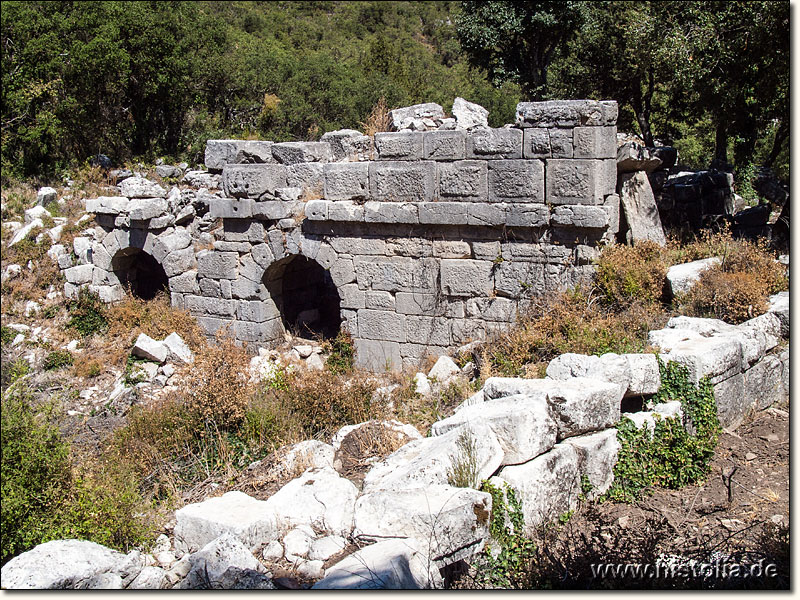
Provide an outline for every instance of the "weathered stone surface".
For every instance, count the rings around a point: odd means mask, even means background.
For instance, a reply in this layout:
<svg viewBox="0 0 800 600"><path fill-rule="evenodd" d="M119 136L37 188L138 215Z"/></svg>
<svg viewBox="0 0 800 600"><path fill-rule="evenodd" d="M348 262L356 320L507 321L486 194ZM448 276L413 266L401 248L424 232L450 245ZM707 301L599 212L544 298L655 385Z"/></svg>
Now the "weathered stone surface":
<svg viewBox="0 0 800 600"><path fill-rule="evenodd" d="M562 381L547 379L525 379L493 377L486 380L483 388L487 399L501 398L521 394L529 395L545 393L553 415L558 425L558 440L609 427L618 421L620 412L620 402L624 391L620 385L583 377L577 377Z"/></svg>
<svg viewBox="0 0 800 600"><path fill-rule="evenodd" d="M64 273L65 277L69 283L76 285L80 285L92 282L93 273L95 268L94 265L88 264L71 267L65 270Z"/></svg>
<svg viewBox="0 0 800 600"><path fill-rule="evenodd" d="M648 334L648 344L660 347L663 353L661 359L667 361L675 361L687 367L689 371L689 377L696 385L702 377L708 376L712 383L717 383L742 371L742 347L740 342L734 338L721 336L707 337L686 329L666 329L653 331Z"/></svg>
<svg viewBox="0 0 800 600"><path fill-rule="evenodd" d="M319 162L330 162L333 158L329 142L285 142L272 145L272 153L277 162L288 165L292 165L300 163Z"/></svg>
<svg viewBox="0 0 800 600"><path fill-rule="evenodd" d="M410 292L433 293L436 289L436 280L439 270L437 262L431 259L416 260L405 257L373 258L369 257L357 257L354 262L356 276L359 288L395 292Z"/></svg>
<svg viewBox="0 0 800 600"><path fill-rule="evenodd" d="M331 445L335 450L339 450L342 442L346 436L366 426L373 426L377 424L384 428L401 434L410 440L422 439L423 437L413 425L405 424L395 420L381 421L372 420L354 425L343 426L332 438Z"/></svg>
<svg viewBox="0 0 800 600"><path fill-rule="evenodd" d="M170 353L169 349L163 342L155 340L141 332L134 344L131 353L136 356L157 362L160 364L165 362Z"/></svg>
<svg viewBox="0 0 800 600"><path fill-rule="evenodd" d="M444 434L467 423L484 422L491 428L504 451L502 465L521 464L551 449L556 444L557 426L551 414L545 392L534 395L519 395L491 400L464 407L452 416L432 424L431 434L435 436Z"/></svg>
<svg viewBox="0 0 800 600"><path fill-rule="evenodd" d="M558 159L548 159L546 166L546 201L550 204L567 204L571 205L584 204L592 204L597 205L601 203L606 193L613 193L613 185L610 191L606 190L603 181L604 177L602 161L585 159L578 160Z"/></svg>
<svg viewBox="0 0 800 600"><path fill-rule="evenodd" d="M441 288L443 293L452 296L461 296L488 295L493 288L492 275L493 264L488 261L479 261L463 259L446 259L441 261Z"/></svg>
<svg viewBox="0 0 800 600"><path fill-rule="evenodd" d="M190 556L190 571L180 585L181 589L275 589L270 576L265 567L252 555L251 550L232 534L226 533L221 535Z"/></svg>
<svg viewBox="0 0 800 600"><path fill-rule="evenodd" d="M334 201L343 200L359 200L369 198L369 168L368 163L352 163L342 163L326 164L323 170L325 179L324 184L324 195L326 199Z"/></svg>
<svg viewBox="0 0 800 600"><path fill-rule="evenodd" d="M672 401L655 405L651 411L642 411L634 413L626 413L621 416L632 421L638 429L642 429L646 427L651 438L654 434L656 423L665 419L683 419L683 411L680 401Z"/></svg>
<svg viewBox="0 0 800 600"><path fill-rule="evenodd" d="M122 196L132 199L137 198L165 198L167 193L165 189L158 184L143 177L134 176L123 181L118 186Z"/></svg>
<svg viewBox="0 0 800 600"><path fill-rule="evenodd" d="M616 138L616 127L611 126L607 127L576 127L572 130L573 134L573 157L577 159L588 158L595 158L604 159L617 157Z"/></svg>
<svg viewBox="0 0 800 600"><path fill-rule="evenodd" d="M449 161L464 159L466 151L466 133L462 130L456 130L448 131L445 130L441 131L428 131L423 133L423 156L426 160Z"/></svg>
<svg viewBox="0 0 800 600"><path fill-rule="evenodd" d="M710 257L712 258L703 259L673 266L668 269L667 274L667 287L670 294L674 297L688 292L699 279L702 272L711 267L721 263L721 259L717 257Z"/></svg>
<svg viewBox="0 0 800 600"><path fill-rule="evenodd" d="M443 163L438 165L438 185L439 193L442 197L453 198L463 201L485 202L487 198L487 163L483 161L459 161L451 163Z"/></svg>
<svg viewBox="0 0 800 600"><path fill-rule="evenodd" d="M379 160L410 161L422 160L424 153L423 132L415 132L403 131L401 132L381 132L374 134L375 144Z"/></svg>
<svg viewBox="0 0 800 600"><path fill-rule="evenodd" d="M186 364L193 362L194 358L191 350L188 346L178 334L172 331L163 341L163 345L168 349L170 358Z"/></svg>
<svg viewBox="0 0 800 600"><path fill-rule="evenodd" d="M167 202L162 198L134 198L129 201L126 208L130 219L137 221L153 219L162 215L167 212L168 208Z"/></svg>
<svg viewBox="0 0 800 600"><path fill-rule="evenodd" d="M46 206L46 205L57 201L58 197L58 193L54 188L45 186L41 188L37 191L37 205L42 206Z"/></svg>
<svg viewBox="0 0 800 600"><path fill-rule="evenodd" d="M742 374L738 373L714 385L714 393L717 406L717 411L720 425L725 428L734 429L740 425L750 408L757 398L745 394L745 380Z"/></svg>
<svg viewBox="0 0 800 600"><path fill-rule="evenodd" d="M763 410L783 399L784 393L782 376L783 366L779 357L775 355L767 355L744 372L744 395L753 401L757 409Z"/></svg>
<svg viewBox="0 0 800 600"><path fill-rule="evenodd" d="M630 244L640 241L652 241L662 246L666 246L666 238L662 227L658 209L647 175L642 170L634 173L624 173L620 175L620 193L621 203L629 229L626 235Z"/></svg>
<svg viewBox="0 0 800 600"><path fill-rule="evenodd" d="M591 491L587 495L587 499L593 499L607 491L613 482L614 476L613 471L617 460L618 452L621 446L617 438L617 430L613 428L599 432L570 438L564 442L574 447L577 453L579 473L587 478L592 487Z"/></svg>
<svg viewBox="0 0 800 600"><path fill-rule="evenodd" d="M542 162L537 160L497 160L488 163L488 198L490 202L518 202L543 203L545 198L544 191L544 167Z"/></svg>
<svg viewBox="0 0 800 600"><path fill-rule="evenodd" d="M456 121L456 127L460 129L465 129L469 130L477 128L488 128L488 117L489 111L477 104L468 101L460 97L456 97L452 106L452 114Z"/></svg>
<svg viewBox="0 0 800 600"><path fill-rule="evenodd" d="M434 365L430 370L428 374L428 378L433 379L441 384L445 384L456 376L460 374L460 369L454 361L449 356L440 356Z"/></svg>
<svg viewBox="0 0 800 600"><path fill-rule="evenodd" d="M521 130L504 128L492 129L485 129L481 128L473 131L468 134L466 146L466 157L473 159L517 159L522 158L522 146L523 136Z"/></svg>
<svg viewBox="0 0 800 600"><path fill-rule="evenodd" d="M52 541L42 544L13 558L5 564L0 572L0 585L5 589L73 589L97 575L111 571L126 559L124 554L93 542L70 539Z"/></svg>
<svg viewBox="0 0 800 600"><path fill-rule="evenodd" d="M437 569L426 554L427 547L413 538L382 541L366 547L347 557L327 570L324 578L316 583L311 589L435 589L441 587L443 583Z"/></svg>
<svg viewBox="0 0 800 600"><path fill-rule="evenodd" d="M610 126L616 124L616 101L607 101L605 104L594 100L552 100L541 102L520 102L516 109L516 123L522 127L568 127L591 126Z"/></svg>
<svg viewBox="0 0 800 600"><path fill-rule="evenodd" d="M154 566L144 566L141 571L126 589L139 590L158 590L164 587L166 579L166 574L164 569Z"/></svg>
<svg viewBox="0 0 800 600"><path fill-rule="evenodd" d="M423 201L432 199L434 195L436 182L436 163L432 161L411 162L395 161L369 162L370 195L373 200L393 202L404 201Z"/></svg>
<svg viewBox="0 0 800 600"><path fill-rule="evenodd" d="M338 161L348 160L353 161L364 161L371 160L374 151L373 138L365 135L358 131L350 129L343 129L323 134L319 140L330 143L333 160Z"/></svg>
<svg viewBox="0 0 800 600"><path fill-rule="evenodd" d="M222 176L224 191L227 197L240 198L262 199L275 196L277 189L287 187L287 169L285 165L269 164L250 164L246 165L230 165L225 168Z"/></svg>
<svg viewBox="0 0 800 600"><path fill-rule="evenodd" d="M431 119L444 119L444 111L442 107L435 103L422 103L389 111L389 118L391 119L393 130L398 131L407 128L414 120Z"/></svg>
<svg viewBox="0 0 800 600"><path fill-rule="evenodd" d="M351 532L354 504L359 490L348 480L341 477L331 468L327 467L322 469L310 470L287 484L265 502L276 516L279 530L283 532L301 525L308 525L316 530L329 534L345 536Z"/></svg>
<svg viewBox="0 0 800 600"><path fill-rule="evenodd" d="M790 303L789 292L785 291L774 295L769 298L770 306L768 310L779 318L781 326L781 335L784 339L789 337L789 319Z"/></svg>
<svg viewBox="0 0 800 600"><path fill-rule="evenodd" d="M541 524L557 520L559 516L576 508L580 491L580 470L578 453L573 445L562 443L555 446L548 452L524 464L503 467L497 475L488 481L501 488L505 482L515 490L517 498L521 500L526 533L530 533Z"/></svg>
<svg viewBox="0 0 800 600"><path fill-rule="evenodd" d="M366 475L364 482L364 491L424 488L433 485L449 485L448 474L456 460L464 460L464 439L474 445L473 451L476 467L476 481L489 477L501 464L504 453L492 430L484 423L471 423L437 437L421 439L410 442L374 466Z"/></svg>
<svg viewBox="0 0 800 600"><path fill-rule="evenodd" d="M609 217L607 211L602 207L597 206L575 205L573 206L557 206L553 211L550 220L551 225L555 226L585 228L590 229L602 229L607 227L609 223Z"/></svg>
<svg viewBox="0 0 800 600"><path fill-rule="evenodd" d="M231 491L222 496L208 499L202 502L188 505L175 512L176 522L174 533L176 539L188 552L195 552L227 532L248 547L254 549L260 545L277 538L279 534L275 511L266 501L257 500L239 491Z"/></svg>
<svg viewBox="0 0 800 600"><path fill-rule="evenodd" d="M400 370L403 364L399 342L381 342L374 340L356 339L354 344L355 350L355 362L358 367L377 372L382 372L388 370Z"/></svg>
<svg viewBox="0 0 800 600"><path fill-rule="evenodd" d="M466 559L481 549L488 534L489 516L491 512L491 498L489 494L472 489L438 485L434 485L423 489L379 491L361 495L355 505L353 536L358 539L379 541L385 538L412 537L429 546L429 556L441 566Z"/></svg>
<svg viewBox="0 0 800 600"><path fill-rule="evenodd" d="M198 272L198 276L214 279L235 279L237 275L236 271L238 264L238 254L233 252L220 252L204 250L197 254Z"/></svg>
<svg viewBox="0 0 800 600"><path fill-rule="evenodd" d="M660 167L662 163L661 159L651 153L649 149L641 145L634 142L627 142L619 147L616 152L617 166L618 173L630 173L640 171L645 173L649 173Z"/></svg>
<svg viewBox="0 0 800 600"><path fill-rule="evenodd" d="M104 196L86 200L86 213L117 215L126 211L128 204L128 198L122 197L111 197Z"/></svg>

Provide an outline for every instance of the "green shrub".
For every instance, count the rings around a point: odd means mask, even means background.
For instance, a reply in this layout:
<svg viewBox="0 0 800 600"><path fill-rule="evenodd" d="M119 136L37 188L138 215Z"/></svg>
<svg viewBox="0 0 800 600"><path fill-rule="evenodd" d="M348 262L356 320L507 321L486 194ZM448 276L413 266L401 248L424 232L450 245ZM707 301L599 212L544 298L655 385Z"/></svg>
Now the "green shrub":
<svg viewBox="0 0 800 600"><path fill-rule="evenodd" d="M86 288L80 288L77 298L68 302L68 309L70 316L68 323L68 327L78 332L81 336L86 337L90 335L104 331L108 328L107 308L100 298L98 294L90 291Z"/></svg>
<svg viewBox="0 0 800 600"><path fill-rule="evenodd" d="M680 364L671 362L665 365L659 360L661 376L661 387L653 399L654 403L680 400L685 422L693 434L687 431L680 419L672 418L657 420L652 439L646 427L638 430L631 419L625 418L618 424L618 438L621 445L614 471L614 483L604 497L619 501L633 502L654 486L678 489L690 483L701 480L708 474L720 430L713 387L705 377L697 387L689 379L688 369Z"/></svg>
<svg viewBox="0 0 800 600"><path fill-rule="evenodd" d="M2 385L3 389L11 385L15 382L29 373L30 369L30 363L25 359L20 357L3 366L2 373Z"/></svg>
<svg viewBox="0 0 800 600"><path fill-rule="evenodd" d="M0 342L4 345L11 343L16 336L17 332L10 328L11 327L3 326L0 329Z"/></svg>
<svg viewBox="0 0 800 600"><path fill-rule="evenodd" d="M335 375L344 374L351 372L354 365L354 348L352 338L346 332L340 331L334 339L326 343L325 351L329 353L326 363L328 370Z"/></svg>
<svg viewBox="0 0 800 600"><path fill-rule="evenodd" d="M73 365L74 360L72 354L67 350L56 350L47 355L43 363L43 370L53 370Z"/></svg>

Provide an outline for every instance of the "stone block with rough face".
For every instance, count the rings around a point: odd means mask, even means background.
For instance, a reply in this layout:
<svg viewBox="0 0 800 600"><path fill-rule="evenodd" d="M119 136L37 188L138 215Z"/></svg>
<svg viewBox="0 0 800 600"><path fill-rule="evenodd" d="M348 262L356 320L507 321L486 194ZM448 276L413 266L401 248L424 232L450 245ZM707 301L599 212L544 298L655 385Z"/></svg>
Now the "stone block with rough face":
<svg viewBox="0 0 800 600"><path fill-rule="evenodd" d="M604 159L617 158L616 137L616 127L611 126L609 127L576 127L572 130L573 134L573 157L579 159Z"/></svg>
<svg viewBox="0 0 800 600"><path fill-rule="evenodd" d="M487 198L487 165L486 161L468 160L449 163L442 163L438 165L438 188L440 197L462 201L485 202Z"/></svg>
<svg viewBox="0 0 800 600"><path fill-rule="evenodd" d="M277 162L287 165L292 165L300 163L320 162L323 163L329 162L333 159L330 144L326 142L284 142L273 144L272 149L273 156Z"/></svg>
<svg viewBox="0 0 800 600"><path fill-rule="evenodd" d="M552 100L540 102L522 102L517 105L516 114L516 124L521 127L569 127L592 126L611 126L616 124L617 112L617 105L616 101L575 100Z"/></svg>
<svg viewBox="0 0 800 600"><path fill-rule="evenodd" d="M490 202L529 203L543 203L545 199L544 188L544 166L542 162L537 160L497 160L488 163L488 198Z"/></svg>
<svg viewBox="0 0 800 600"><path fill-rule="evenodd" d="M333 201L350 200L361 200L369 198L369 168L368 163L338 163L326 164L323 169L324 177L324 185L323 192L325 199Z"/></svg>
<svg viewBox="0 0 800 600"><path fill-rule="evenodd" d="M592 487L587 495L587 499L593 499L601 495L609 489L614 479L614 468L621 445L617 438L617 430L612 428L600 432L569 438L564 442L574 447L577 453L579 470L581 475L587 478Z"/></svg>
<svg viewBox="0 0 800 600"><path fill-rule="evenodd" d="M395 161L379 162L371 162L369 166L370 194L372 200L394 202L419 202L433 199L435 194L436 176L436 163L432 161L409 162Z"/></svg>
<svg viewBox="0 0 800 600"><path fill-rule="evenodd" d="M441 263L441 288L443 293L450 296L462 296L487 295L493 289L492 274L493 263L486 261L480 261L465 259L443 259Z"/></svg>
<svg viewBox="0 0 800 600"><path fill-rule="evenodd" d="M500 128L498 129L476 129L468 134L466 145L466 157L472 159L517 159L522 158L522 147L523 135L521 130Z"/></svg>
<svg viewBox="0 0 800 600"><path fill-rule="evenodd" d="M428 131L423 133L423 156L426 160L449 161L464 159L466 150L466 133L462 130L457 130L445 131Z"/></svg>
<svg viewBox="0 0 800 600"><path fill-rule="evenodd" d="M548 159L546 163L546 200L548 204L566 204L570 205L583 204L595 205L602 203L604 197L601 181L604 177L601 162L596 160L586 160Z"/></svg>
<svg viewBox="0 0 800 600"><path fill-rule="evenodd" d="M228 165L223 171L223 186L225 194L230 197L239 198L263 199L269 197L274 197L277 189L287 186L287 170L285 166L272 164L262 165Z"/></svg>
<svg viewBox="0 0 800 600"><path fill-rule="evenodd" d="M562 206L555 206L550 219L550 224L559 227L571 227L589 229L603 229L608 226L609 216L607 211L602 207L582 205Z"/></svg>
<svg viewBox="0 0 800 600"><path fill-rule="evenodd" d="M380 132L375 134L374 139L379 160L406 161L413 161L422 160L424 153L423 132L411 132L403 131L401 132Z"/></svg>

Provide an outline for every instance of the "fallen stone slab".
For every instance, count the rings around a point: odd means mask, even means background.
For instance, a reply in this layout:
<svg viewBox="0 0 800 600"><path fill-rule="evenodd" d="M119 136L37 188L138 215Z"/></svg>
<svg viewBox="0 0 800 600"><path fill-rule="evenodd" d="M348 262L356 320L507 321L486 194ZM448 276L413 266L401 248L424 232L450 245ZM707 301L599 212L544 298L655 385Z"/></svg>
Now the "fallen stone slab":
<svg viewBox="0 0 800 600"><path fill-rule="evenodd" d="M547 451L555 445L558 429L549 406L546 392L542 391L537 394L521 394L492 400L466 407L449 417L433 424L431 428L431 436L439 436L470 423L481 422L486 424L494 433L504 452L502 465L521 464Z"/></svg>
<svg viewBox="0 0 800 600"><path fill-rule="evenodd" d="M651 241L666 247L666 239L654 195L645 171L638 171L634 173L623 173L619 175L620 185L620 196L621 204L629 229L626 235L628 243L633 243L643 241Z"/></svg>
<svg viewBox="0 0 800 600"><path fill-rule="evenodd" d="M428 378L434 380L438 383L445 384L461 373L460 369L456 363L449 356L440 356L434 365L430 370L428 374Z"/></svg>
<svg viewBox="0 0 800 600"><path fill-rule="evenodd" d="M119 187L121 196L132 199L137 198L166 198L167 191L160 185L143 177L135 176L126 179L119 183Z"/></svg>
<svg viewBox="0 0 800 600"><path fill-rule="evenodd" d="M392 130L397 131L406 128L415 120L432 119L444 119L444 111L441 105L434 103L424 103L406 107L400 108L389 111L389 117L392 122Z"/></svg>
<svg viewBox="0 0 800 600"><path fill-rule="evenodd" d="M162 342L167 349L170 357L185 364L189 364L193 362L194 356L190 348L177 333L172 332Z"/></svg>
<svg viewBox="0 0 800 600"><path fill-rule="evenodd" d="M613 482L614 476L614 468L621 445L617 438L617 430L613 428L599 432L571 438L564 441L574 447L577 453L580 476L586 477L592 488L586 495L587 499L594 499L608 490Z"/></svg>
<svg viewBox="0 0 800 600"><path fill-rule="evenodd" d="M51 187L43 187L38 190L37 195L37 205L42 206L46 206L46 205L57 201L58 197L57 190Z"/></svg>
<svg viewBox="0 0 800 600"><path fill-rule="evenodd" d="M779 402L784 398L783 379L783 365L779 356L773 355L767 355L744 372L744 393L746 397L753 398L756 409L763 410L774 404Z"/></svg>
<svg viewBox="0 0 800 600"><path fill-rule="evenodd" d="M624 388L623 392L625 397L654 394L660 386L660 375L656 354L619 354L608 353L598 357L572 353L565 353L552 360L547 367L547 377L551 379L566 380L576 377L587 377L618 384Z"/></svg>
<svg viewBox="0 0 800 600"><path fill-rule="evenodd" d="M175 512L176 522L174 533L176 541L184 551L194 552L224 534L230 534L252 549L277 538L279 533L275 511L267 502L255 499L239 491L231 491L222 496L208 499L202 502L188 505Z"/></svg>
<svg viewBox="0 0 800 600"><path fill-rule="evenodd" d="M482 549L484 541L489 535L489 517L491 513L491 498L489 494L472 489L434 485L423 489L379 491L362 494L356 502L353 535L357 539L379 541L386 538L413 537L429 547L428 555L442 567L468 558Z"/></svg>
<svg viewBox="0 0 800 600"><path fill-rule="evenodd" d="M472 129L480 127L488 127L488 117L489 111L480 105L470 102L458 96L454 101L451 112L456 121L456 127L460 129Z"/></svg>
<svg viewBox="0 0 800 600"><path fill-rule="evenodd" d="M770 305L768 312L775 314L779 318L781 326L781 336L788 339L789 335L789 318L790 304L789 291L777 293L769 298Z"/></svg>
<svg viewBox="0 0 800 600"><path fill-rule="evenodd" d="M673 298L681 294L688 293L691 288L695 285L704 271L711 267L721 263L721 259L718 256L699 260L672 266L667 270L667 289Z"/></svg>
<svg viewBox="0 0 800 600"><path fill-rule="evenodd" d="M443 582L438 570L425 553L425 545L411 537L406 539L387 540L368 546L349 556L326 570L324 578L316 583L311 589L434 589L442 587Z"/></svg>
<svg viewBox="0 0 800 600"><path fill-rule="evenodd" d="M170 351L168 347L163 342L155 340L143 333L140 333L135 342L131 352L135 356L156 362L160 364L164 363L169 355Z"/></svg>
<svg viewBox="0 0 800 600"><path fill-rule="evenodd" d="M657 156L652 153L650 149L635 142L626 142L618 147L617 152L617 173L628 173L642 171L646 173L650 173L661 166L662 160Z"/></svg>
<svg viewBox="0 0 800 600"><path fill-rule="evenodd" d="M415 440L405 445L372 467L364 478L364 491L374 491L384 489L407 489L425 487L432 485L450 485L449 475L457 461L471 460L474 464L475 485L495 472L502 462L504 453L493 431L485 423L469 423L440 436ZM469 452L463 447L471 446Z"/></svg>
<svg viewBox="0 0 800 600"><path fill-rule="evenodd" d="M742 372L742 344L736 338L723 336L706 337L688 330L668 330L677 334L671 339L664 335L659 335L654 331L649 333L648 338L649 344L659 346L663 352L659 357L666 363L673 361L679 363L688 369L690 381L696 385L704 377L708 377L713 385Z"/></svg>
<svg viewBox="0 0 800 600"><path fill-rule="evenodd" d="M199 551L189 556L190 571L184 580L179 583L180 589L275 589L270 573L266 569L253 555L250 550L235 536L229 533L225 533L207 544Z"/></svg>

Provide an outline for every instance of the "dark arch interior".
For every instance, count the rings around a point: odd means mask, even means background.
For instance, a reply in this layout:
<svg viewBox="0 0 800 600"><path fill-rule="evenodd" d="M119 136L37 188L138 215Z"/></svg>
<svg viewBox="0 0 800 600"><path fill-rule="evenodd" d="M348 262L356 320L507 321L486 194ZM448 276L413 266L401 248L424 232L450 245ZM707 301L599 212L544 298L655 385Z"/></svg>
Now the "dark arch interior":
<svg viewBox="0 0 800 600"><path fill-rule="evenodd" d="M134 296L146 300L154 298L159 292L168 290L168 278L162 266L149 254L139 249L133 248L128 248L117 253L112 261L112 267L114 272L122 285L131 291Z"/></svg>
<svg viewBox="0 0 800 600"><path fill-rule="evenodd" d="M341 326L340 297L329 272L314 261L302 256L295 255L284 259L273 265L265 273L264 282L281 315L285 329L297 336L328 339L336 336Z"/></svg>

